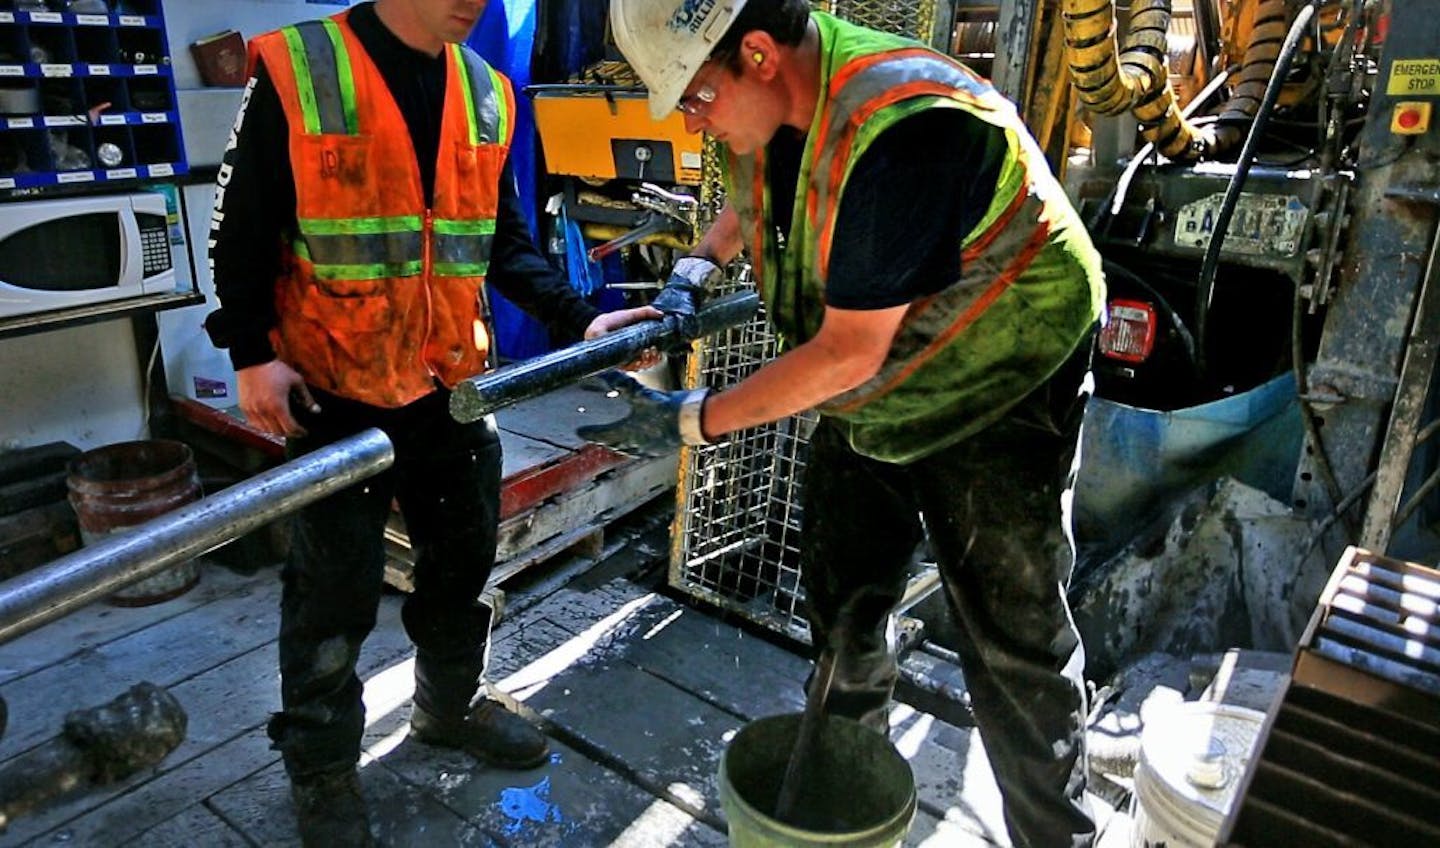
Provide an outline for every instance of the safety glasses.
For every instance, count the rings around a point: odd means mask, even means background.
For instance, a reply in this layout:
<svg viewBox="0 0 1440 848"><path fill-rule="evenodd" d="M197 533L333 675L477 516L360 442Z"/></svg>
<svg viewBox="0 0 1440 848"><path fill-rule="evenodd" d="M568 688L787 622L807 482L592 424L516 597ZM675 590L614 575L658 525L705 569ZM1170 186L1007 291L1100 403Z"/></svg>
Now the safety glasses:
<svg viewBox="0 0 1440 848"><path fill-rule="evenodd" d="M676 109L685 115L696 116L702 114L707 107L715 101L717 95L715 89L707 84L703 84L692 94L680 98L676 105Z"/></svg>

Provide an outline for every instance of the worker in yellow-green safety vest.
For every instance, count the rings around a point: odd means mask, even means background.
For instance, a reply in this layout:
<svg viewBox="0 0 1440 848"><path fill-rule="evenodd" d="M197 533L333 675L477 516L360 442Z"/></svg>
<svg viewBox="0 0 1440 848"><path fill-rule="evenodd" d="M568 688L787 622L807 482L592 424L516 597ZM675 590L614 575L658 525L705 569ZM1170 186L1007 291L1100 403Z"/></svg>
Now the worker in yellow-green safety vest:
<svg viewBox="0 0 1440 848"><path fill-rule="evenodd" d="M811 12L805 0L611 0L611 24L619 47L648 88L654 118L679 108L691 131L710 133L727 150L727 205L652 305L670 314L692 314L721 267L747 250L758 287L783 344L780 356L726 391L657 392L617 380L631 398L631 414L614 424L582 428L582 436L641 454L705 443L809 409L819 410L803 488L802 577L814 645L835 656L836 670L826 709L884 730L897 674L893 620L915 546L928 534L961 636L958 651L981 735L1004 797L1007 825L1017 846L1090 845L1095 829L1085 799L1083 650L1064 595L1074 555L1067 505L1074 478L1092 342L1104 302L1100 257L1013 106L962 64L914 42Z"/></svg>

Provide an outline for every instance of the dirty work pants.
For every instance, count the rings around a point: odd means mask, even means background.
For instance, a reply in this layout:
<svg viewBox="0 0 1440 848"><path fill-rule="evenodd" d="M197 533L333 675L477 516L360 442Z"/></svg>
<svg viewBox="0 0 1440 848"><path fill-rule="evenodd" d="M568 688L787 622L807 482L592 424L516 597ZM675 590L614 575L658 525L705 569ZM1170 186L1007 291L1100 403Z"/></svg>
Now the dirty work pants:
<svg viewBox="0 0 1440 848"><path fill-rule="evenodd" d="M361 644L374 627L382 589L384 561L383 533L393 500L398 502L415 555L414 590L403 602L401 620L416 649L416 705L439 718L463 717L483 675L492 611L478 599L493 568L500 497L501 449L493 417L463 425L448 415L448 391L439 390L400 409L381 409L312 390L322 412L296 415L309 434L290 441L288 452L296 457L372 426L382 429L395 445L393 467L304 508L294 516L291 552L284 568L279 646L283 711L272 718L268 730L293 779L349 768L358 761L364 724L361 683L355 671Z"/></svg>
<svg viewBox="0 0 1440 848"><path fill-rule="evenodd" d="M897 677L891 612L903 594L912 553L927 531L960 634L957 649L982 740L1003 795L1006 821L1014 844L1026 848L1090 845L1095 827L1082 798L1085 783L1083 651L1067 605L1065 589L1074 557L1068 515L1075 470L1079 423L1088 392L1082 391L1089 346L997 423L969 439L910 465L885 464L856 454L847 446L840 423L823 417L812 439L804 490L802 573L815 647L837 651L837 665L827 710L882 726Z"/></svg>

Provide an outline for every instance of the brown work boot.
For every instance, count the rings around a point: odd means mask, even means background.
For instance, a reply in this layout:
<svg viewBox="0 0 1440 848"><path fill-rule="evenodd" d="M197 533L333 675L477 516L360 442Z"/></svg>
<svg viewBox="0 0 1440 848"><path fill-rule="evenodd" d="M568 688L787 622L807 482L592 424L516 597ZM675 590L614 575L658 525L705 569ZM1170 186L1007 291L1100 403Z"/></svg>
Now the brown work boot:
<svg viewBox="0 0 1440 848"><path fill-rule="evenodd" d="M357 772L353 769L292 780L292 794L301 842L305 848L373 848L375 843L370 830L366 803L361 790Z"/></svg>
<svg viewBox="0 0 1440 848"><path fill-rule="evenodd" d="M508 769L529 769L543 764L549 753L548 739L538 729L493 698L486 698L473 707L465 718L457 722L447 722L431 715L418 706L414 708L411 719L412 736L425 744L462 750L491 766Z"/></svg>

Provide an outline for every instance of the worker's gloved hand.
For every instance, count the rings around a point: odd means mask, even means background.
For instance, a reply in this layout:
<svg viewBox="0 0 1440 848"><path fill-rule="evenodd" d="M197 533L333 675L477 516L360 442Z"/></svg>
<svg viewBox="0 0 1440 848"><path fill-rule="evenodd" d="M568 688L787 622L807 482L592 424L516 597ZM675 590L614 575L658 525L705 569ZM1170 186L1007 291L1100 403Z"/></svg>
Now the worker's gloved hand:
<svg viewBox="0 0 1440 848"><path fill-rule="evenodd" d="M700 333L699 323L695 316L704 301L708 285L720 276L721 270L716 263L706 258L697 256L687 256L678 260L667 283L650 305L668 315L679 317L679 329L687 340L697 338Z"/></svg>
<svg viewBox="0 0 1440 848"><path fill-rule="evenodd" d="M624 453L645 457L656 457L668 454L683 444L698 445L708 444L700 425L701 411L708 389L667 392L650 389L622 372L608 371L600 377L610 388L627 397L630 408L629 414L613 423L578 427L575 433L585 440L598 443Z"/></svg>

